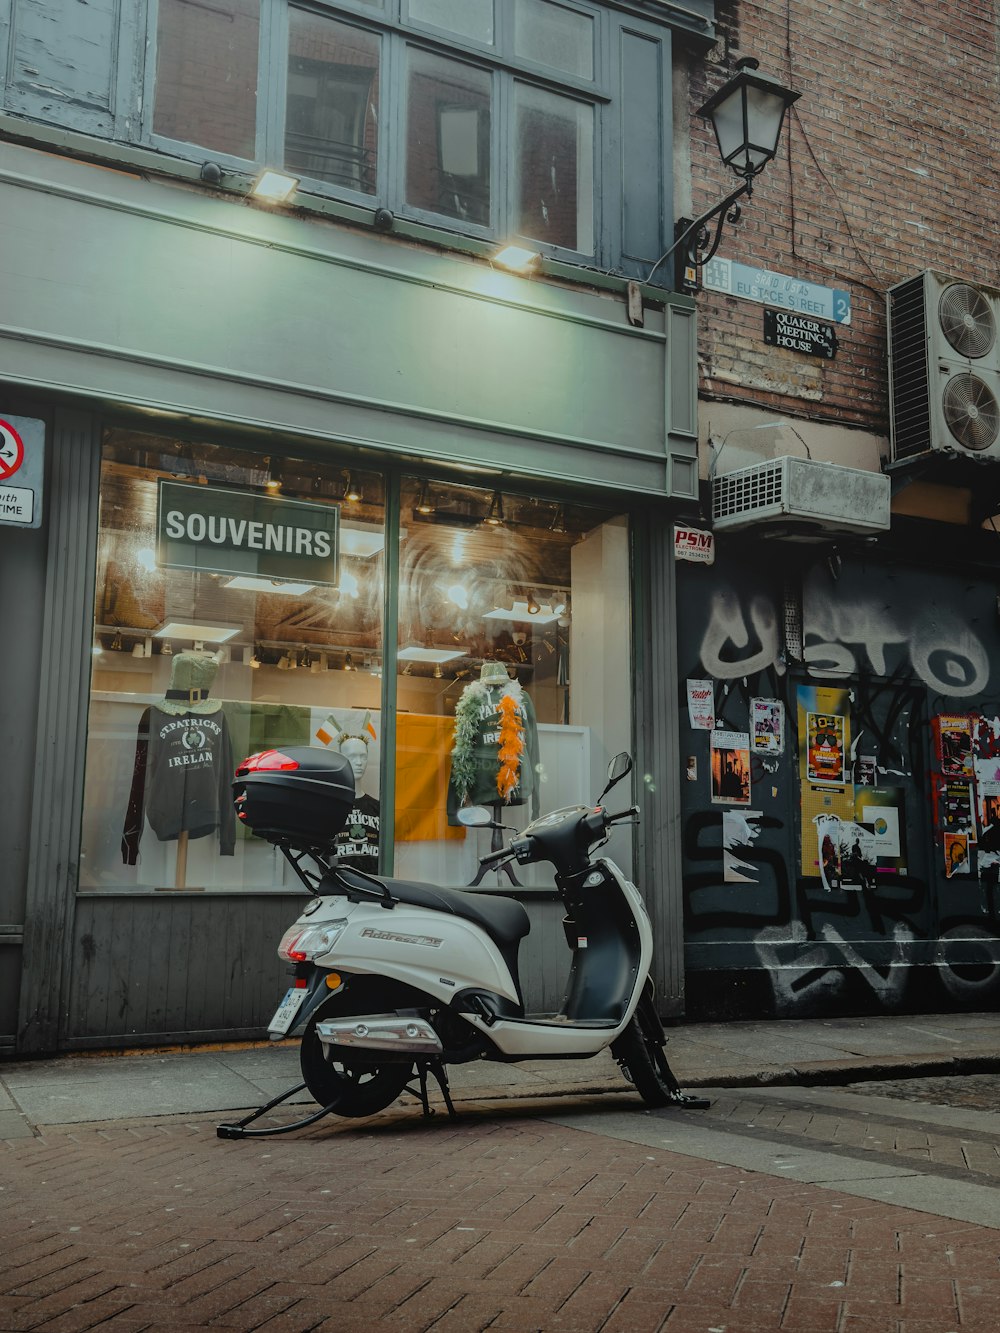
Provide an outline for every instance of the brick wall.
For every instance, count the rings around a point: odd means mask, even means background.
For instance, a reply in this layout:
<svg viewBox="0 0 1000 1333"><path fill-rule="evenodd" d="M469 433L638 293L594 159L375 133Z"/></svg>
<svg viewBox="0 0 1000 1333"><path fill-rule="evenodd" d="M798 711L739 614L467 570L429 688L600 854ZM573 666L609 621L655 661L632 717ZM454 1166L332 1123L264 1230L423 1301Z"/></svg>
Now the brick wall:
<svg viewBox="0 0 1000 1333"><path fill-rule="evenodd" d="M787 413L856 424L883 433L887 430L885 291L893 284L926 268L1000 287L1000 247L997 243L998 144L1000 140L1000 60L997 7L991 0L898 0L890 5L867 0L718 0L719 42L707 61L695 61L691 72L692 166L695 210L700 211L722 196L733 179L721 167L711 127L694 114L703 101L731 75L740 56L755 56L765 70L803 94L787 119L778 158L764 172L737 228L728 228L719 251L722 256L851 293L852 325L839 330L839 351L833 362L771 347L763 342L762 306L705 291L699 296L701 387L705 397L737 399Z"/></svg>

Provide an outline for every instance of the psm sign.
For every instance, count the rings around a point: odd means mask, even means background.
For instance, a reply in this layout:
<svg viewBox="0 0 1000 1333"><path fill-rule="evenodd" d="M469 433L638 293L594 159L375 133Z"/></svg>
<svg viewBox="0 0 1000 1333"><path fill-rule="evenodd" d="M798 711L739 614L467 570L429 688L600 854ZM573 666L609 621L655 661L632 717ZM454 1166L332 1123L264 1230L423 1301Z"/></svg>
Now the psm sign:
<svg viewBox="0 0 1000 1333"><path fill-rule="evenodd" d="M678 526L674 526L674 550L675 560L684 560L697 563L714 564L714 536L711 532Z"/></svg>

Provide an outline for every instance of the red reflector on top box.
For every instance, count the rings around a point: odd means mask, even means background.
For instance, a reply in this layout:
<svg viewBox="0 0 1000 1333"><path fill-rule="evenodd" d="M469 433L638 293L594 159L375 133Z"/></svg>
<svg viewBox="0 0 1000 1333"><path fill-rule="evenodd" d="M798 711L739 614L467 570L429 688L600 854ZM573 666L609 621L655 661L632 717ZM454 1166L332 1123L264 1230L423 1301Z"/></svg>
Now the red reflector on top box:
<svg viewBox="0 0 1000 1333"><path fill-rule="evenodd" d="M241 822L259 836L271 842L302 848L329 849L346 823L355 798L354 774L348 760L338 752L309 746L288 746L281 750L264 751L248 757L238 766L232 788Z"/></svg>

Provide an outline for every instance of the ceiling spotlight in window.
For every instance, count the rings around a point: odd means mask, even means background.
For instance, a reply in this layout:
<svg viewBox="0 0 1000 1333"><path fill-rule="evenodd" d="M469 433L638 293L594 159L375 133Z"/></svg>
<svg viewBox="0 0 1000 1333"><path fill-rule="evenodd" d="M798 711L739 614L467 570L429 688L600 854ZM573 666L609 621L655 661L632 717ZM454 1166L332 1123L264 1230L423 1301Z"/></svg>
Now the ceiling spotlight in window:
<svg viewBox="0 0 1000 1333"><path fill-rule="evenodd" d="M549 530L555 533L566 533L565 506L561 504L556 506L554 515L549 525Z"/></svg>
<svg viewBox="0 0 1000 1333"><path fill-rule="evenodd" d="M416 512L423 515L428 515L435 512L435 506L430 502L428 484L425 480L421 485L419 496L415 508Z"/></svg>
<svg viewBox="0 0 1000 1333"><path fill-rule="evenodd" d="M483 522L488 525L493 526L503 526L505 521L502 496L496 489L493 493L488 511L484 518Z"/></svg>
<svg viewBox="0 0 1000 1333"><path fill-rule="evenodd" d="M356 669L353 661L353 657L350 651L346 651L343 670L348 672Z"/></svg>
<svg viewBox="0 0 1000 1333"><path fill-rule="evenodd" d="M268 465L268 475L264 485L267 492L271 494L276 494L281 490L282 482L280 473L269 458L267 461Z"/></svg>
<svg viewBox="0 0 1000 1333"><path fill-rule="evenodd" d="M357 503L363 501L363 493L360 485L357 484L352 473L348 473L343 497L347 502Z"/></svg>
<svg viewBox="0 0 1000 1333"><path fill-rule="evenodd" d="M270 169L265 169L258 176L251 187L250 192L251 197L264 203L277 204L288 202L299 185L298 178Z"/></svg>
<svg viewBox="0 0 1000 1333"><path fill-rule="evenodd" d="M527 613L532 616L537 616L541 610L541 606L533 593L529 593L527 603Z"/></svg>

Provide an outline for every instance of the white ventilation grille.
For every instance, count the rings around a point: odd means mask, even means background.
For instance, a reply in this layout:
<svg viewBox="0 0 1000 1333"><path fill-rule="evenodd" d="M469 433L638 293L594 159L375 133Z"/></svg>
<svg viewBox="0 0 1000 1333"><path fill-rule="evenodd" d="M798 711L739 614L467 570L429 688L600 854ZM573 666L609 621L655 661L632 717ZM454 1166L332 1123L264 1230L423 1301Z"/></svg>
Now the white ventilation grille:
<svg viewBox="0 0 1000 1333"><path fill-rule="evenodd" d="M751 467L737 470L716 479L713 485L713 517L715 521L738 515L748 515L756 511L772 510L775 505L780 506L783 490L783 460L779 459Z"/></svg>
<svg viewBox="0 0 1000 1333"><path fill-rule="evenodd" d="M719 530L764 526L772 534L807 540L820 540L838 533L872 534L890 527L890 479L881 473L786 456L728 472L712 479L713 525Z"/></svg>

